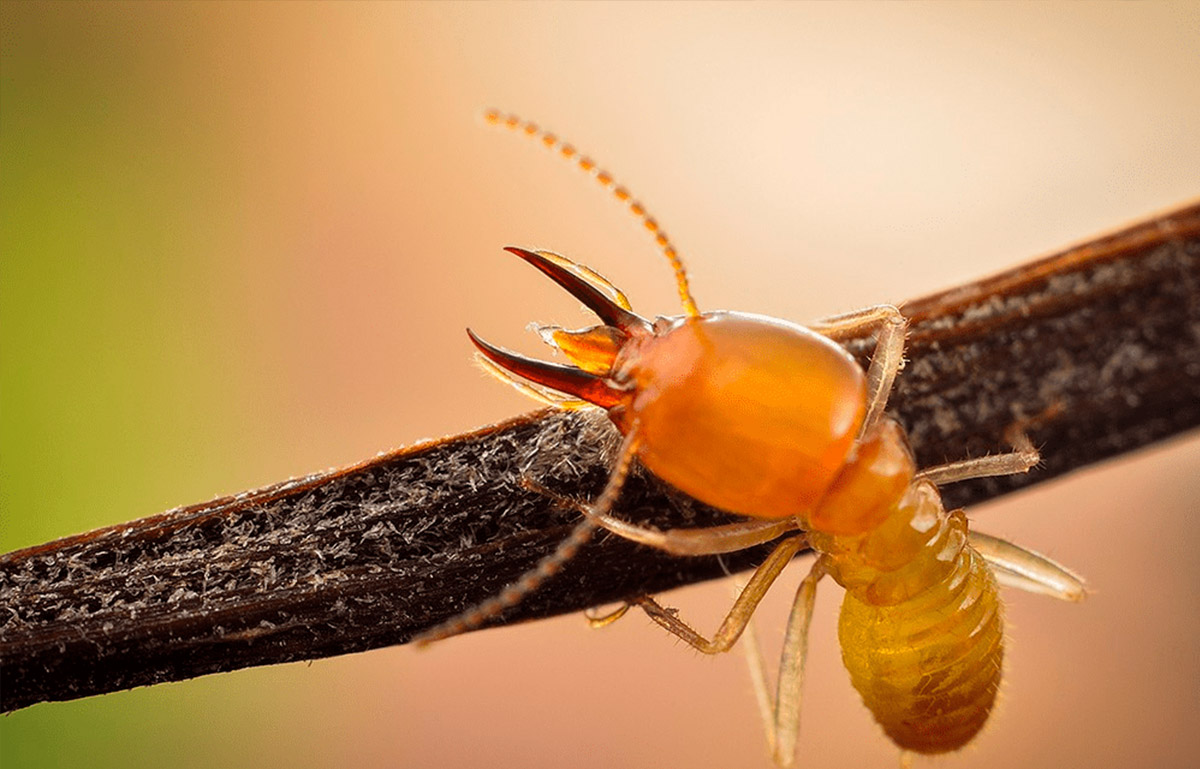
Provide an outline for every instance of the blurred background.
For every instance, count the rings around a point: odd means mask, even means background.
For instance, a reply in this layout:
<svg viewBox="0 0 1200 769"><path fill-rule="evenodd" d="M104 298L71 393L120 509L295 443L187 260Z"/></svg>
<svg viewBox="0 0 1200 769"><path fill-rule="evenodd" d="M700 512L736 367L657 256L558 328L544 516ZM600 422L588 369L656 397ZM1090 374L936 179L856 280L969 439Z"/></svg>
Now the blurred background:
<svg viewBox="0 0 1200 769"><path fill-rule="evenodd" d="M1191 199L1200 191L1200 5L706 5L6 3L0 9L0 395L0 551L24 546L370 456L375 452L499 420L533 406L476 370L464 326L517 350L540 351L527 323L582 320L575 302L499 249L506 244L553 248L601 270L647 314L676 312L674 285L648 237L598 186L533 144L483 125L485 107L510 109L550 127L596 158L649 205L688 261L701 307L758 311L799 321L880 301L896 302L990 273ZM765 747L741 655L705 659L634 615L601 632L574 616L455 639L423 652L402 648L243 672L24 710L0 720L0 764L14 767L275 766L768 767ZM1200 439L1192 435L973 511L977 526L1058 558L1089 578L1095 594L1079 607L1010 592L1007 678L998 712L974 744L937 765L1000 767L1194 766L1200 743L1200 568L1197 563ZM894 766L895 754L851 689L836 646L837 588L829 584L818 602L800 746L804 766ZM729 586L714 582L666 597L709 631L729 603ZM797 573L783 579L758 622L769 651L776 648Z"/></svg>

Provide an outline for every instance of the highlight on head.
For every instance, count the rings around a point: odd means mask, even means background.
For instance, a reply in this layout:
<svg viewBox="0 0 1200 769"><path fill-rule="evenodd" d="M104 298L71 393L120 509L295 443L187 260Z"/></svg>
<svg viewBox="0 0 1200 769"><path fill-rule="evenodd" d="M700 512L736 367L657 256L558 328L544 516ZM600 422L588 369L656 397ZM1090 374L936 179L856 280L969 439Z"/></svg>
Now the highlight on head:
<svg viewBox="0 0 1200 769"><path fill-rule="evenodd" d="M543 146L575 164L580 170L594 178L601 186L610 191L617 200L626 205L628 211L640 220L645 228L651 233L660 249L671 265L676 280L679 296L685 312L692 317L700 314L690 288L685 267L675 247L658 223L624 186L618 185L611 173L600 168L594 159L582 154L572 145L563 141L556 135L531 121L527 121L513 114L505 114L493 108L484 112L484 118L489 124L506 128L532 138L539 139Z"/></svg>

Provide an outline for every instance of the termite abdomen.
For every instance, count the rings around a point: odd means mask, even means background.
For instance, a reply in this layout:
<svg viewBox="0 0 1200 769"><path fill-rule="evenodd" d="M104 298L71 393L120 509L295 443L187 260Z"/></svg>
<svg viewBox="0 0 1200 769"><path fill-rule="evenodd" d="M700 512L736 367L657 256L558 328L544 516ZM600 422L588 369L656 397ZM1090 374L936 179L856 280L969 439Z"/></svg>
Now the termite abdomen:
<svg viewBox="0 0 1200 769"><path fill-rule="evenodd" d="M993 705L1000 680L1003 651L1003 624L997 584L984 560L968 545L962 546L948 575L912 598L887 607L867 603L848 590L842 607L839 630L844 663L862 698L888 736L902 749L928 754L952 751L966 745L985 723Z"/></svg>

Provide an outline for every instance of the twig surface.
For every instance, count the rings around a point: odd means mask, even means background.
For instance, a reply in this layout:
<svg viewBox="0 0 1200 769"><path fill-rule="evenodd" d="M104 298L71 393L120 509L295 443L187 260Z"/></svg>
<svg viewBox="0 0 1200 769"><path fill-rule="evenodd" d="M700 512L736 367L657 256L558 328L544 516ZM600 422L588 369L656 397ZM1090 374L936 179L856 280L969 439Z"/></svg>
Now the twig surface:
<svg viewBox="0 0 1200 769"><path fill-rule="evenodd" d="M521 487L522 476L577 498L591 497L603 486L615 433L600 415L543 411L480 431L401 451L341 470L309 476L0 556L0 707L2 711L244 667L324 657L399 643L499 591L554 547L576 522L578 512L553 508L548 499ZM947 505L970 505L1181 433L1200 424L1200 205L1192 205L989 279L908 303L902 308L913 321L907 351L910 362L900 377L889 409L906 427L921 465L1005 450L1003 432L1017 420L1031 420L1029 431L1045 462L1030 475L965 483L945 489ZM493 625L540 618L704 580L753 565L764 555L759 549L718 558L673 558L611 536L600 536L557 576ZM660 527L711 524L725 515L673 493L649 476L634 474L616 512ZM869 352L870 339L847 344L861 358Z"/></svg>

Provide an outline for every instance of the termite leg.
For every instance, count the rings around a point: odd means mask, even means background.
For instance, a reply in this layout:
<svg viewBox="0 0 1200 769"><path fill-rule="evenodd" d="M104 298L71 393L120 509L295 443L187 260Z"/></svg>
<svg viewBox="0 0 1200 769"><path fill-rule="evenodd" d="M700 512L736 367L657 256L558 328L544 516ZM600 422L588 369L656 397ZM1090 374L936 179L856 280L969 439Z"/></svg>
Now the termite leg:
<svg viewBox="0 0 1200 769"><path fill-rule="evenodd" d="M591 628L596 629L606 627L622 618L633 605L629 603L625 603L614 611L601 615L597 615L589 614L590 610L584 612L585 618Z"/></svg>
<svg viewBox="0 0 1200 769"><path fill-rule="evenodd" d="M662 550L673 555L688 556L712 555L739 551L768 542L798 527L798 522L791 518L776 521L753 520L699 529L669 529L664 531L638 526L611 516L587 512L588 517L597 525L626 539Z"/></svg>
<svg viewBox="0 0 1200 769"><path fill-rule="evenodd" d="M716 654L728 651L738 639L747 626L753 613L773 583L787 564L806 543L805 536L795 536L780 542L766 559L756 570L736 600L711 640L704 637L670 611L648 596L635 599L629 602L643 609L657 624L703 653Z"/></svg>
<svg viewBox="0 0 1200 769"><path fill-rule="evenodd" d="M602 516L593 520L598 525L633 541L658 548L674 555L689 556L710 555L738 551L767 542L796 527L796 523L786 521L776 522L772 525L762 521L750 521L721 526L690 530L684 529L668 530L664 532L637 527L609 516ZM602 615L585 615L590 627L603 628L622 618L633 605L656 604L651 598L643 598L625 604L613 611ZM793 538L800 543L797 547L803 547L807 541L803 534ZM637 538L627 535L628 528L638 532ZM671 613L659 606L656 612L666 615ZM617 529L610 528L610 524L617 524ZM653 617L655 613L650 609L646 609ZM693 633L696 638L702 637Z"/></svg>
<svg viewBox="0 0 1200 769"><path fill-rule="evenodd" d="M879 304L819 319L806 324L808 328L832 339L839 341L845 338L855 336L885 324L898 322L903 326L908 322L898 308L890 304Z"/></svg>
<svg viewBox="0 0 1200 769"><path fill-rule="evenodd" d="M895 306L886 304L874 306L816 321L808 326L813 330L836 341L873 329L877 330L877 340L867 374L868 408L860 434L865 434L878 420L883 413L897 373L902 366L907 319Z"/></svg>
<svg viewBox="0 0 1200 769"><path fill-rule="evenodd" d="M781 767L791 766L794 760L799 727L804 672L808 646L808 635L814 607L817 586L828 570L826 555L818 557L797 591L786 629L774 704L773 719L766 722L768 743L773 746L774 760ZM765 674L760 667L756 672L752 664L751 674L758 676L765 688Z"/></svg>
<svg viewBox="0 0 1200 769"><path fill-rule="evenodd" d="M1000 584L1066 601L1077 602L1086 598L1086 586L1083 578L1047 557L1003 539L972 530L968 535L971 546L990 564Z"/></svg>
<svg viewBox="0 0 1200 769"><path fill-rule="evenodd" d="M743 633L742 647L749 670L756 703L768 743L768 749L773 758L776 752L774 723L775 717L775 697L770 688L767 671L754 621L752 617Z"/></svg>
<svg viewBox="0 0 1200 769"><path fill-rule="evenodd" d="M1040 462L1040 455L1026 434L1018 433L1012 437L1014 452L958 461L925 469L916 474L915 480L927 480L938 486L969 479L1025 473Z"/></svg>
<svg viewBox="0 0 1200 769"><path fill-rule="evenodd" d="M793 518L774 520L749 520L705 528L659 530L630 523L546 488L527 478L520 480L525 487L557 500L562 506L575 506L598 526L631 541L681 556L700 556L735 552L768 542L798 527L800 522Z"/></svg>
<svg viewBox="0 0 1200 769"><path fill-rule="evenodd" d="M497 595L417 636L413 642L420 646L474 629L519 602L562 568L591 537L597 527L592 518L586 516L554 550ZM618 498L636 453L638 443L636 422L622 443L618 457L604 489L593 504L592 511L605 515Z"/></svg>

